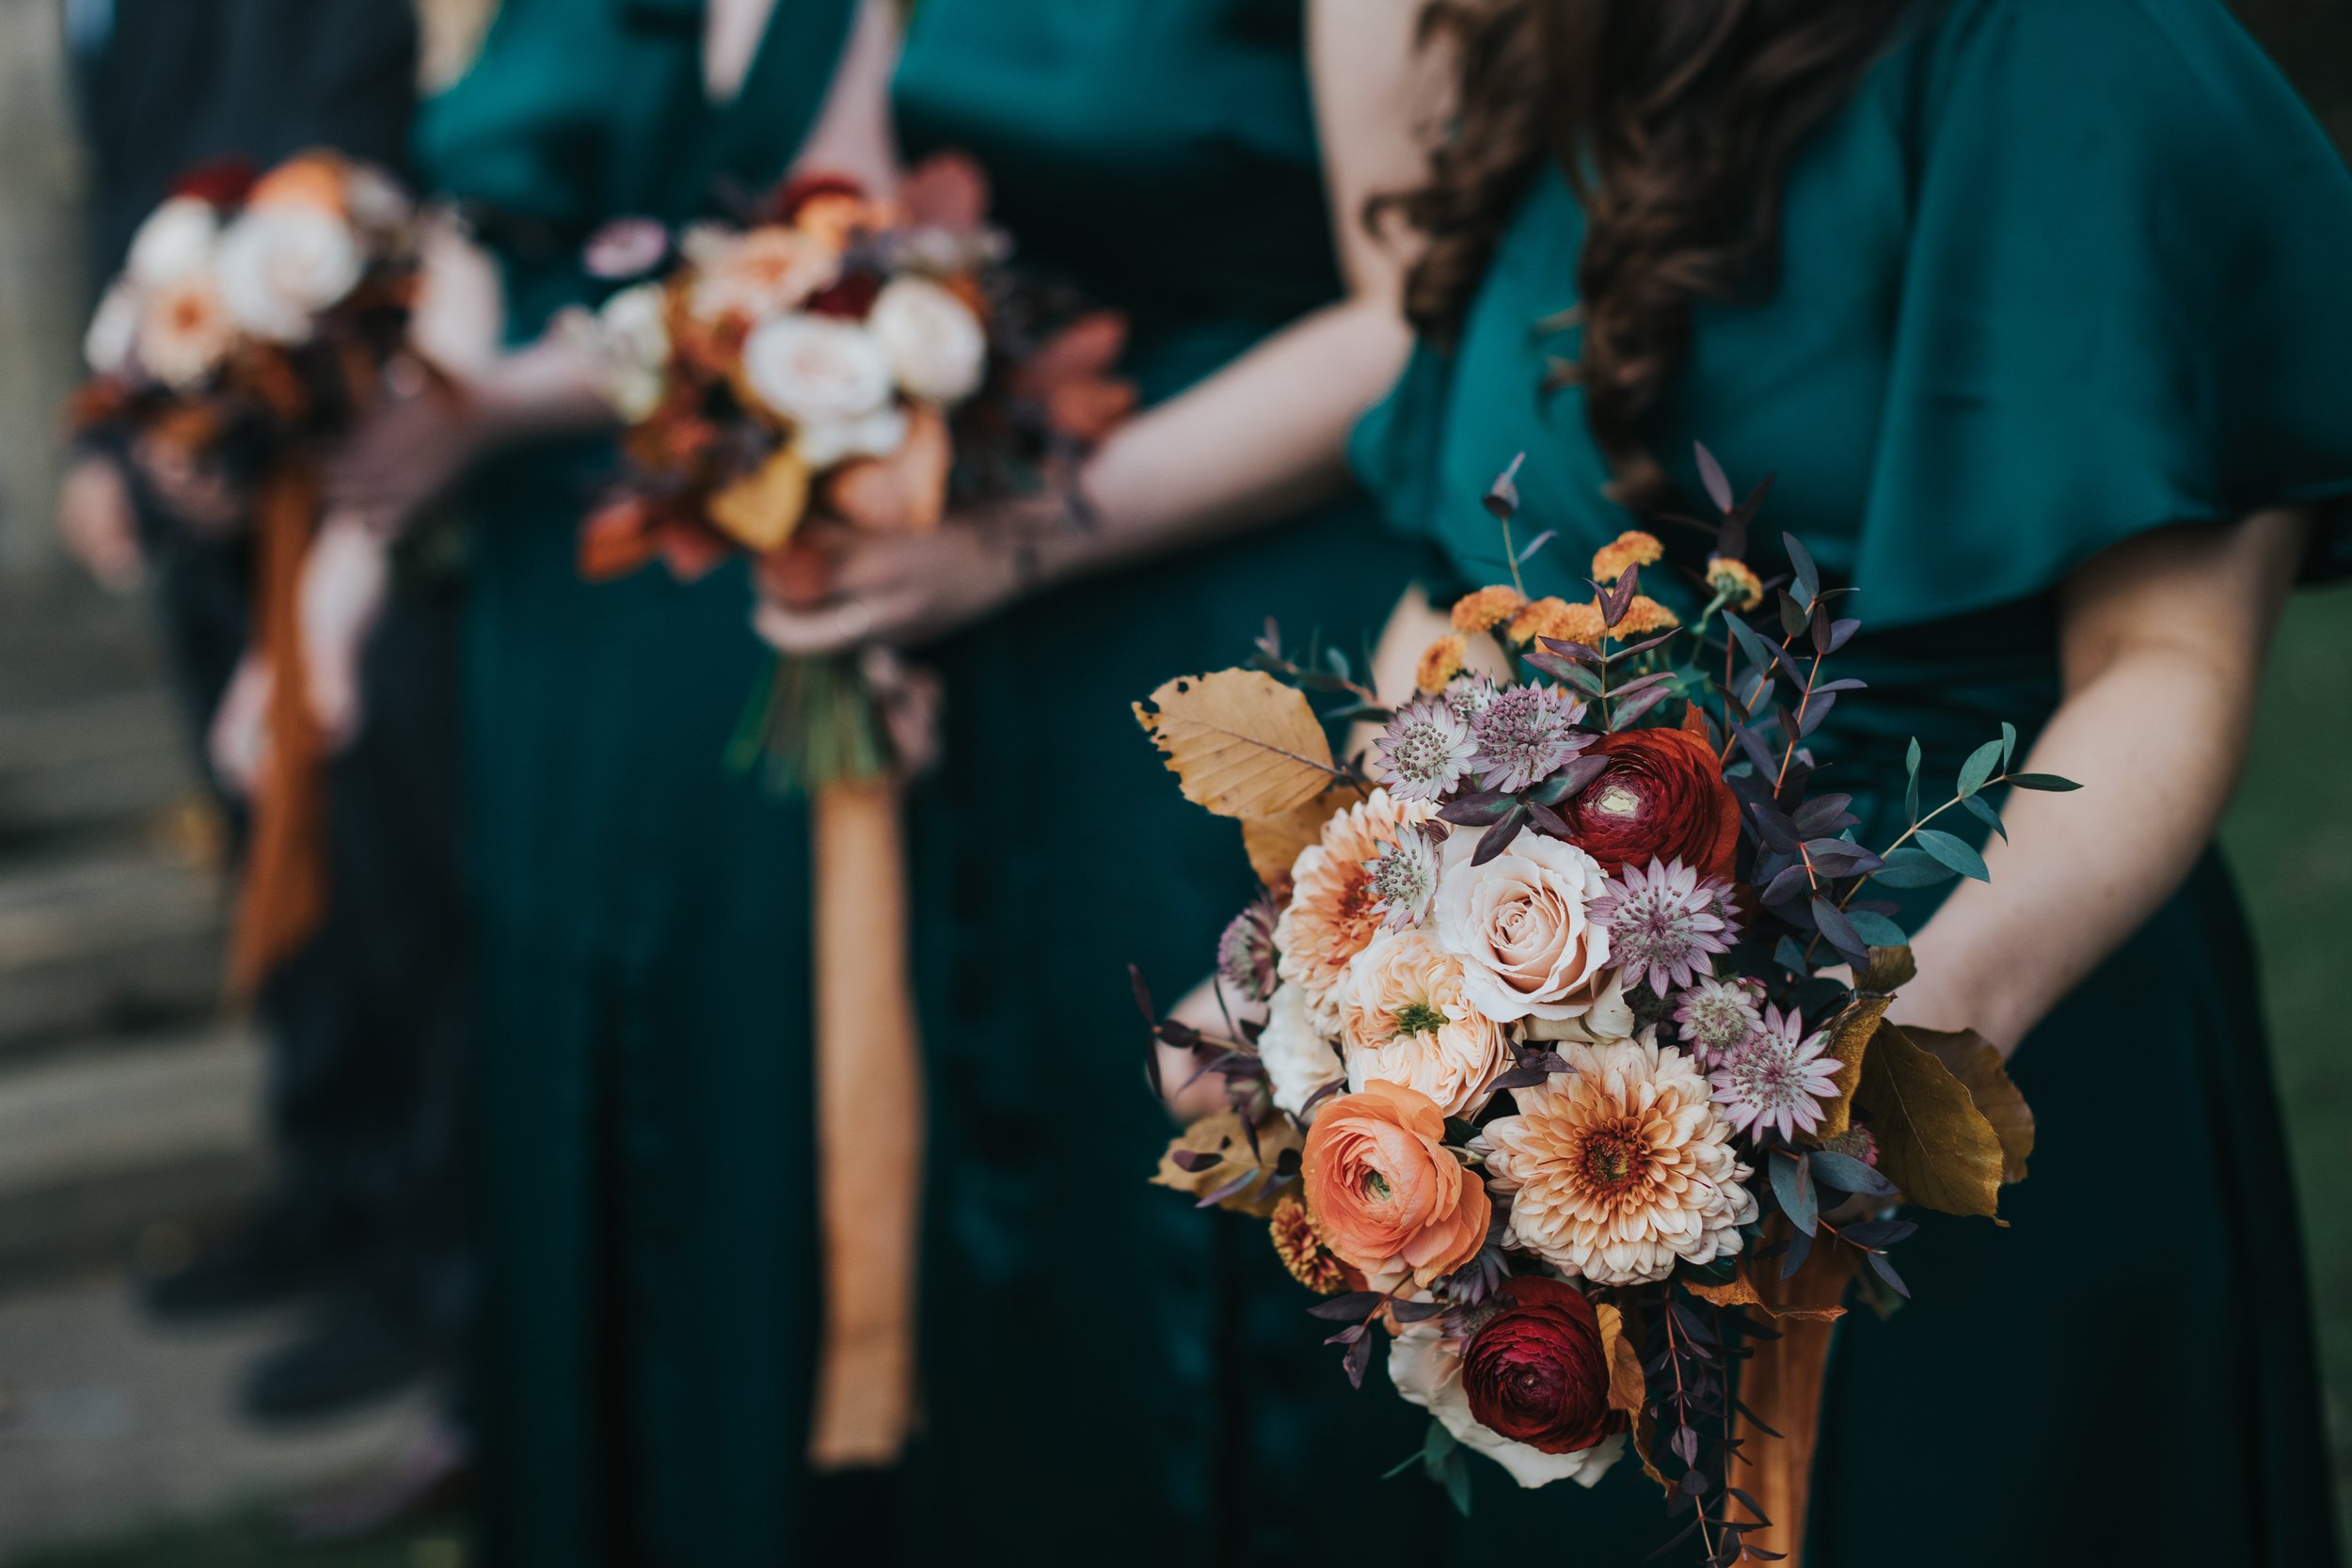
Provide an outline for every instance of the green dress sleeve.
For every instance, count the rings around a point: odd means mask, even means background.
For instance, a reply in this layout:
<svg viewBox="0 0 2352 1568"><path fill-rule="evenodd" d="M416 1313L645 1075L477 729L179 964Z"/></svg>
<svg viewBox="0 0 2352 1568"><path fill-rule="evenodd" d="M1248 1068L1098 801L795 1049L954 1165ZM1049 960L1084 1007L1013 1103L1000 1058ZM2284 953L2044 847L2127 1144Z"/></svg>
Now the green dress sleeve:
<svg viewBox="0 0 2352 1568"><path fill-rule="evenodd" d="M2310 562L2314 572L2352 569L2345 500L2352 493L2352 295L2343 273L2352 250L2352 174L2278 71L2215 0L1975 0L1946 19L1916 99L1915 214L1854 574L1874 626L1912 623L2020 599L2050 587L2100 549L2166 524L2230 521L2266 505L2304 503L2320 515Z"/></svg>
<svg viewBox="0 0 2352 1568"><path fill-rule="evenodd" d="M597 221L596 182L611 111L604 91L612 34L608 0L579 8L558 0L503 0L473 64L462 77L424 105L416 133L418 157L441 195L570 231L585 229Z"/></svg>

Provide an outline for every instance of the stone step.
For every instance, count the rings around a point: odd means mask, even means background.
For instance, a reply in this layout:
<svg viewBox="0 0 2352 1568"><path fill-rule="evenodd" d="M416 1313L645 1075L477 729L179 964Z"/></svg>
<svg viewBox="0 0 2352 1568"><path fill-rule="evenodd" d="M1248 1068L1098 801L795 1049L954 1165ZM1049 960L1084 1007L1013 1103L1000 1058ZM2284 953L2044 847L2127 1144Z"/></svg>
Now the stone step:
<svg viewBox="0 0 2352 1568"><path fill-rule="evenodd" d="M103 1038L187 1023L213 1012L220 997L223 908L217 877L131 842L67 842L0 862L0 1065Z"/></svg>
<svg viewBox="0 0 2352 1568"><path fill-rule="evenodd" d="M151 684L55 703L0 708L0 845L153 816L199 790L181 713L167 690Z"/></svg>
<svg viewBox="0 0 2352 1568"><path fill-rule="evenodd" d="M127 1041L94 1041L45 1062L0 1071L0 1279L24 1277L72 1258L119 1248L158 1221L220 1210L252 1195L265 1176L267 1164L261 1121L264 1058L253 1037L244 1025L215 1022L197 1028Z"/></svg>
<svg viewBox="0 0 2352 1568"><path fill-rule="evenodd" d="M56 575L19 580L0 577L0 710L119 692L125 688L163 685L165 665L147 596L112 596L73 577Z"/></svg>

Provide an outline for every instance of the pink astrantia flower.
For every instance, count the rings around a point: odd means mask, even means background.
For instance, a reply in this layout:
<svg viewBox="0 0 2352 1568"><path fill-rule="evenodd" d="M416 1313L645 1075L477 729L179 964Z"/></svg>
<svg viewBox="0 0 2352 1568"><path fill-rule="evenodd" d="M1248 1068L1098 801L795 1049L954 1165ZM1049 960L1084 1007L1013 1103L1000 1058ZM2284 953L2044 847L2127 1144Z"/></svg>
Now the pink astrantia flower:
<svg viewBox="0 0 2352 1568"><path fill-rule="evenodd" d="M1468 722L1441 697L1422 697L1396 713L1377 743L1391 797L1403 800L1436 801L1454 787L1470 768L1475 751Z"/></svg>
<svg viewBox="0 0 2352 1568"><path fill-rule="evenodd" d="M1763 986L1753 978L1708 975L1700 976L1678 994L1674 1016L1682 1038L1708 1068L1763 1026Z"/></svg>
<svg viewBox="0 0 2352 1568"><path fill-rule="evenodd" d="M1592 906L1591 916L1610 933L1611 952L1630 985L1645 973L1654 993L1664 997L1670 984L1683 988L1712 973L1711 955L1727 952L1736 934L1732 926L1737 914L1729 880L1718 878L1701 879L1696 870L1677 859L1629 869L1610 880L1604 896Z"/></svg>
<svg viewBox="0 0 2352 1568"><path fill-rule="evenodd" d="M1370 891L1383 918L1383 928L1393 930L1418 925L1427 915L1439 872L1438 842L1429 830L1404 832L1365 864L1371 877Z"/></svg>
<svg viewBox="0 0 2352 1568"><path fill-rule="evenodd" d="M1480 787L1510 793L1520 791L1558 771L1597 737L1574 729L1584 714L1584 705L1553 688L1518 685L1504 689L1470 720L1470 734L1476 750L1470 765L1481 771Z"/></svg>
<svg viewBox="0 0 2352 1568"><path fill-rule="evenodd" d="M1821 1102L1836 1094L1836 1059L1823 1056L1828 1037L1825 1031L1805 1036L1802 1015L1794 1008L1786 1013L1767 1006L1762 1028L1726 1053L1709 1080L1714 1101L1732 1128L1756 1134L1770 1126L1788 1138L1820 1126Z"/></svg>

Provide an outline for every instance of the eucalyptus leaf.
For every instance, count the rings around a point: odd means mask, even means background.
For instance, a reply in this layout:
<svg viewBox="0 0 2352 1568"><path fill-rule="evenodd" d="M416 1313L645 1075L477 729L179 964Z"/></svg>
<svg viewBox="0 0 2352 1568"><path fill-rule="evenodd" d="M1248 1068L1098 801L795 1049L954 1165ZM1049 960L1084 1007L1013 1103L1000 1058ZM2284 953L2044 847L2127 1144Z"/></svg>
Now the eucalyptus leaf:
<svg viewBox="0 0 2352 1568"><path fill-rule="evenodd" d="M1730 515L1735 509L1735 493L1720 463L1704 444L1693 441L1694 454L1703 485L1710 500L1721 514Z"/></svg>
<svg viewBox="0 0 2352 1568"><path fill-rule="evenodd" d="M1949 879L1955 875L1954 871L1921 849L1906 846L1892 850L1885 858L1885 863L1873 879L1880 886L1900 890L1932 887Z"/></svg>
<svg viewBox="0 0 2352 1568"><path fill-rule="evenodd" d="M1999 765L2005 743L1999 739L1986 742L1971 753L1960 771L1957 793L1963 800L1974 796L1993 775Z"/></svg>
<svg viewBox="0 0 2352 1568"><path fill-rule="evenodd" d="M1857 933L1872 947L1908 945L1910 938L1896 922L1882 914L1850 907L1846 911L1847 918Z"/></svg>
<svg viewBox="0 0 2352 1568"><path fill-rule="evenodd" d="M1818 1197L1811 1180L1809 1164L1804 1158L1785 1158L1777 1154L1765 1155L1769 1162L1772 1185L1780 1205L1797 1229L1809 1237L1816 1231L1819 1217Z"/></svg>
<svg viewBox="0 0 2352 1568"><path fill-rule="evenodd" d="M1793 567L1797 595L1808 610L1819 594L1820 578L1819 568L1801 542L1793 534L1784 533L1784 545Z"/></svg>
<svg viewBox="0 0 2352 1568"><path fill-rule="evenodd" d="M1922 829L1915 835L1917 845L1939 863L1965 876L1983 881L1990 881L1989 872L1978 851L1957 836L1939 830Z"/></svg>
<svg viewBox="0 0 2352 1568"><path fill-rule="evenodd" d="M2001 758L2001 767L2006 771L2012 764L2015 746L2018 736L2018 733L2013 723L2004 721L2001 725L2003 739Z"/></svg>
<svg viewBox="0 0 2352 1568"><path fill-rule="evenodd" d="M1808 1158L1813 1175L1820 1181L1842 1192L1877 1196L1890 1196L1898 1190L1887 1178L1859 1159L1828 1149L1812 1151Z"/></svg>
<svg viewBox="0 0 2352 1568"><path fill-rule="evenodd" d="M2005 825L1997 813L1981 795L1966 797L1962 802L1964 808L2006 840L2008 836Z"/></svg>
<svg viewBox="0 0 2352 1568"><path fill-rule="evenodd" d="M1915 825L1919 817L1918 779L1922 757L1921 748L1916 738L1913 737L1909 743L1906 758L1908 781L1906 800L1907 819Z"/></svg>
<svg viewBox="0 0 2352 1568"><path fill-rule="evenodd" d="M2034 773L2010 774L2004 782L2018 788L2052 792L2067 792L2083 788L2079 783L2057 775Z"/></svg>

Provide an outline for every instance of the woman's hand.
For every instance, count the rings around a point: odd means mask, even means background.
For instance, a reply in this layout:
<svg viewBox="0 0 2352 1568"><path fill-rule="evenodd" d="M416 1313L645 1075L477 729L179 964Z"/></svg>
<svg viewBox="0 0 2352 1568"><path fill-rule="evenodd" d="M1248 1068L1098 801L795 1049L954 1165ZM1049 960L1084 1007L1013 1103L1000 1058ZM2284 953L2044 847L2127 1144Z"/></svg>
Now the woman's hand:
<svg viewBox="0 0 2352 1568"><path fill-rule="evenodd" d="M105 590L128 594L144 581L145 563L128 484L118 463L108 456L87 453L75 458L61 479L58 497L57 533L64 547Z"/></svg>
<svg viewBox="0 0 2352 1568"><path fill-rule="evenodd" d="M383 401L368 413L329 456L324 474L326 499L330 507L360 519L379 535L400 532L421 509L454 482L485 448L487 423L473 400L451 384L432 382L421 373L406 386L395 381Z"/></svg>
<svg viewBox="0 0 2352 1568"><path fill-rule="evenodd" d="M929 534L886 534L826 526L805 543L820 562L822 596L810 603L793 603L765 594L754 619L761 638L783 653L808 656L831 654L866 643L904 646L926 643L977 620L1020 597L1027 586L1019 546L1009 537L1002 517L952 518Z"/></svg>
<svg viewBox="0 0 2352 1568"><path fill-rule="evenodd" d="M1203 1057L1159 1040L1154 1044L1165 1101L1175 1119L1184 1126L1226 1107L1228 1101L1223 1078L1216 1074L1200 1072ZM1263 1008L1234 1005L1232 997L1220 1004L1217 980L1213 976L1199 983L1171 1009L1169 1020L1219 1038L1232 1037L1235 1022L1263 1020Z"/></svg>

